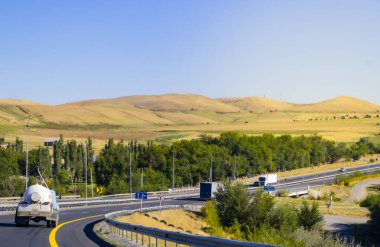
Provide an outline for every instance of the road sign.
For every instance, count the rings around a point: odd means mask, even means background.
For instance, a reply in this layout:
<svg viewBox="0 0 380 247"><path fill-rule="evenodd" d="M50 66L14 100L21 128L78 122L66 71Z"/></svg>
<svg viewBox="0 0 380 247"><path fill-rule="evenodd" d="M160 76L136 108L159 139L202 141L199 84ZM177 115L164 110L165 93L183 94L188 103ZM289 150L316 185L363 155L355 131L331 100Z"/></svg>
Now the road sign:
<svg viewBox="0 0 380 247"><path fill-rule="evenodd" d="M274 191L275 189L275 187L273 186L264 186L264 191Z"/></svg>
<svg viewBox="0 0 380 247"><path fill-rule="evenodd" d="M135 199L146 200L148 199L148 195L147 192L136 192L135 195Z"/></svg>

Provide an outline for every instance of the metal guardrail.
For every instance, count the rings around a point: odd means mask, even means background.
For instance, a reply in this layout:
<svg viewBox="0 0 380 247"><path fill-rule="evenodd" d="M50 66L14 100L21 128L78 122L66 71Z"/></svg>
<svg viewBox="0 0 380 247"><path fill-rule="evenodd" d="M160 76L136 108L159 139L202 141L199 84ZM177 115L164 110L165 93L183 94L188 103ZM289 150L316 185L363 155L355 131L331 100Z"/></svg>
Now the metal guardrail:
<svg viewBox="0 0 380 247"><path fill-rule="evenodd" d="M83 206L102 205L111 204L118 204L132 202L137 201L133 198L123 199L113 199L105 200L101 198L114 197L124 197L130 193L125 194L121 194L106 196L98 197L94 200L92 199L85 201L75 201L71 202L69 201L63 202L59 202L59 206L62 208L74 207ZM321 177L319 176L314 178L308 179L303 180L303 182L299 181L286 183L281 183L274 186L278 189L284 188L287 186L318 180L321 180L335 177L339 175L350 174L358 171L350 171L339 174L335 174ZM165 198L170 199L178 199L195 197L199 196L199 193L186 194L182 195L174 195L167 192L169 191L160 191L158 192L151 192L151 196L157 195L161 193L165 192ZM5 204L0 204L0 211L15 211L17 207L17 202L10 204L12 203ZM176 190L172 193L195 191L199 191L199 188L191 188L187 189ZM370 167L365 170L360 170L360 172L366 172L374 171L380 169L377 167ZM21 197L8 197L5 199L15 200L19 200ZM248 190L255 190L259 187L249 187ZM147 200L155 200L153 197ZM312 187L319 187L317 186L309 186Z"/></svg>
<svg viewBox="0 0 380 247"><path fill-rule="evenodd" d="M121 199L99 200L78 201L70 202L59 202L58 204L60 208L65 208L74 207L85 206L104 205L119 204L126 203L139 202L139 200L129 198L127 199ZM194 194L176 195L166 195L165 198L168 199L178 199L189 198L199 196L199 193L192 193ZM17 207L17 203L13 204L6 204L0 205L0 211L15 211ZM147 198L149 199L145 201L153 201L158 199L156 198Z"/></svg>
<svg viewBox="0 0 380 247"><path fill-rule="evenodd" d="M191 187L189 188L176 189L172 190L160 191L147 192L149 196L165 195L165 196L169 194L187 192L199 191L200 188L195 187ZM113 198L122 197L126 197L130 196L130 193L122 193L124 194L119 194L109 195L99 196L95 198Z"/></svg>
<svg viewBox="0 0 380 247"><path fill-rule="evenodd" d="M166 246L170 242L177 244L198 247L212 246L225 247L273 247L274 245L261 244L257 243L232 240L222 238L202 236L186 233L170 231L127 223L117 221L115 218L121 216L129 215L135 212L139 212L141 210L127 210L110 213L105 215L104 220L110 227L111 231L119 235L119 237L148 246L152 246L152 241L154 246L158 247L160 240ZM179 205L170 205L170 206L143 208L142 212L156 211L183 207ZM147 238L148 242L143 241Z"/></svg>
<svg viewBox="0 0 380 247"><path fill-rule="evenodd" d="M320 176L321 174L323 175L323 173L318 173L318 176L314 177L315 178L306 179L302 181L286 182L279 183L275 185L274 186L274 187L279 188L286 186L292 185L305 183L318 180L322 180L330 178L333 178L342 175L352 174L353 173L358 172L357 170L352 171L344 172L340 174L335 174L324 176ZM370 168L363 170L358 170L362 173L370 173L368 172L379 170L379 168L377 167L370 167ZM299 178L303 176L298 176ZM309 173L308 175L310 175ZM310 187L312 187L311 185ZM313 187L315 187L314 185ZM251 187L250 189L252 189Z"/></svg>

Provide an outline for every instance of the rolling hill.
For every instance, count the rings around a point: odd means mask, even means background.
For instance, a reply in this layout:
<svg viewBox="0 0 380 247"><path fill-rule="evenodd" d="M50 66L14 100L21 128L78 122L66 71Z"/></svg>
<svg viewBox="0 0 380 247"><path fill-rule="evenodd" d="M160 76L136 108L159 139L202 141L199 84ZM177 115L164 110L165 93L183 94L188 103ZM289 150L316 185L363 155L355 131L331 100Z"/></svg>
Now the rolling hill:
<svg viewBox="0 0 380 247"><path fill-rule="evenodd" d="M70 103L56 106L46 105L24 100L0 100L0 122L8 122L16 123L21 119L25 117L27 113L36 114L43 114L41 121L47 123L80 125L95 124L125 125L129 126L134 125L139 126L143 124L153 125L172 124L190 124L212 122L229 122L223 120L224 116L231 114L264 113L273 112L332 113L370 113L380 110L380 106L366 101L346 96L342 96L313 104L294 104L266 98L256 97L212 99L204 96L191 94L165 94L163 95L153 95L131 96L109 99L90 100ZM221 116L216 118L218 114Z"/></svg>
<svg viewBox="0 0 380 247"><path fill-rule="evenodd" d="M377 139L379 131L379 116L380 106L366 101L346 96L342 96L312 104L294 104L266 98L257 97L213 99L201 95L189 94L165 94L163 95L151 95L131 96L108 99L87 100L59 105L46 105L24 100L0 100L0 137L4 137L11 142L17 136L25 136L25 117L29 114L44 115L38 119L34 119L31 123L32 128L30 132L32 144L38 145L47 137L58 136L62 134L67 137L82 140L89 136L98 140L97 144L99 149L107 138L148 140L153 139L160 142L169 142L173 140L195 138L204 133L219 133L225 131L238 131L253 134L261 133L294 134L318 134L334 140L354 141L363 136L372 136ZM345 121L341 118L343 114L352 116L357 115L359 118ZM371 118L364 118L366 114L371 114Z"/></svg>
<svg viewBox="0 0 380 247"><path fill-rule="evenodd" d="M223 98L219 99L219 101L238 107L242 110L255 112L262 113L260 112L277 111L285 111L290 108L292 104L280 101L267 98L259 97L248 97L244 98Z"/></svg>
<svg viewBox="0 0 380 247"><path fill-rule="evenodd" d="M312 104L294 104L266 98L258 97L234 98L223 98L219 100L225 103L233 105L243 110L257 112L279 111L282 112L297 112L320 113L366 113L375 112L380 110L380 106L376 104L366 101L352 97L346 96L340 96L335 98Z"/></svg>
<svg viewBox="0 0 380 247"><path fill-rule="evenodd" d="M131 106L141 109L144 109L154 111L175 111L198 110L202 110L220 112L237 112L240 110L239 108L204 96L193 94L165 94L161 95L145 95L129 96L111 99L97 100L93 100L70 103L69 105L92 106L110 106L114 107Z"/></svg>

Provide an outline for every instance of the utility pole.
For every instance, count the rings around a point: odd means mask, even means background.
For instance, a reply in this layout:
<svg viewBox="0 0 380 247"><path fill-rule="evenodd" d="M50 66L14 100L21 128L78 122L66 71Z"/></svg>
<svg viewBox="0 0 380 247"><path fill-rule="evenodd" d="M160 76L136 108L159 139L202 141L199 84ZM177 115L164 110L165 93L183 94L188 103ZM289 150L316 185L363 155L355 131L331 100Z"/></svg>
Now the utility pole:
<svg viewBox="0 0 380 247"><path fill-rule="evenodd" d="M236 156L234 156L234 162L235 160L234 165L234 179L236 179Z"/></svg>
<svg viewBox="0 0 380 247"><path fill-rule="evenodd" d="M175 156L173 152L172 161L172 170L173 168L172 175L172 189L174 192L175 184L175 169L174 158Z"/></svg>
<svg viewBox="0 0 380 247"><path fill-rule="evenodd" d="M209 178L210 182L212 182L212 178L213 164L212 154L210 151L209 155L210 153L210 180Z"/></svg>
<svg viewBox="0 0 380 247"><path fill-rule="evenodd" d="M26 161L25 180L25 191L28 187L28 149L29 131L29 121L35 118L41 117L43 115L39 114L41 115L30 115L25 119L27 119L26 124Z"/></svg>
<svg viewBox="0 0 380 247"><path fill-rule="evenodd" d="M90 176L91 184L91 193L93 199L93 186L92 173L92 169L90 169L90 174L91 178Z"/></svg>
<svg viewBox="0 0 380 247"><path fill-rule="evenodd" d="M85 149L85 188L86 192L85 193L86 199L86 203L87 205L88 195L88 189L87 185L88 187L87 176L87 143L86 141L84 145Z"/></svg>
<svg viewBox="0 0 380 247"><path fill-rule="evenodd" d="M144 190L143 189L143 168L141 168L141 176L140 181L141 179L140 184L140 191Z"/></svg>
<svg viewBox="0 0 380 247"><path fill-rule="evenodd" d="M132 169L131 165L132 161L132 147L130 147L129 152L130 160L129 164L130 162L130 168L129 166L130 170L130 182L129 180L130 188L130 198L132 198Z"/></svg>

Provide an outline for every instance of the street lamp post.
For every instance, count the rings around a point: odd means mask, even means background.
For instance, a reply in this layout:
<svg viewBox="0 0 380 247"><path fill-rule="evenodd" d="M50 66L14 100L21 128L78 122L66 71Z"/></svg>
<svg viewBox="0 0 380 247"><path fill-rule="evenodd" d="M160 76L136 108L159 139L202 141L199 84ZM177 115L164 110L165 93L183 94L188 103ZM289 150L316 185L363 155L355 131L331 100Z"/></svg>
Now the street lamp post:
<svg viewBox="0 0 380 247"><path fill-rule="evenodd" d="M26 126L26 165L25 178L26 176L25 191L28 187L28 147L29 131L29 121L35 118L41 117L43 115L30 115L27 117Z"/></svg>
<svg viewBox="0 0 380 247"><path fill-rule="evenodd" d="M130 163L129 161L130 178L129 184L130 186L130 198L132 198L132 165L131 167L132 159L132 147L130 147L129 150L129 154L130 158L129 156L130 160L129 159Z"/></svg>
<svg viewBox="0 0 380 247"><path fill-rule="evenodd" d="M212 170L213 166L212 168L213 163L212 154L213 153L205 151L206 154L207 152L210 156L210 173L209 182L212 182L212 172L213 168Z"/></svg>
<svg viewBox="0 0 380 247"><path fill-rule="evenodd" d="M174 161L175 155L173 151L172 157L173 161L172 159L172 168L173 166L172 170L173 168L172 175L172 189L174 193L175 183L175 166Z"/></svg>
<svg viewBox="0 0 380 247"><path fill-rule="evenodd" d="M234 158L234 179L236 179L236 155Z"/></svg>
<svg viewBox="0 0 380 247"><path fill-rule="evenodd" d="M87 185L88 187L87 183L88 185L87 180L87 162L88 164L87 159L87 145L86 141L84 145L85 149L85 188L86 192L85 193L86 199L86 203L87 205L88 195L88 188Z"/></svg>

